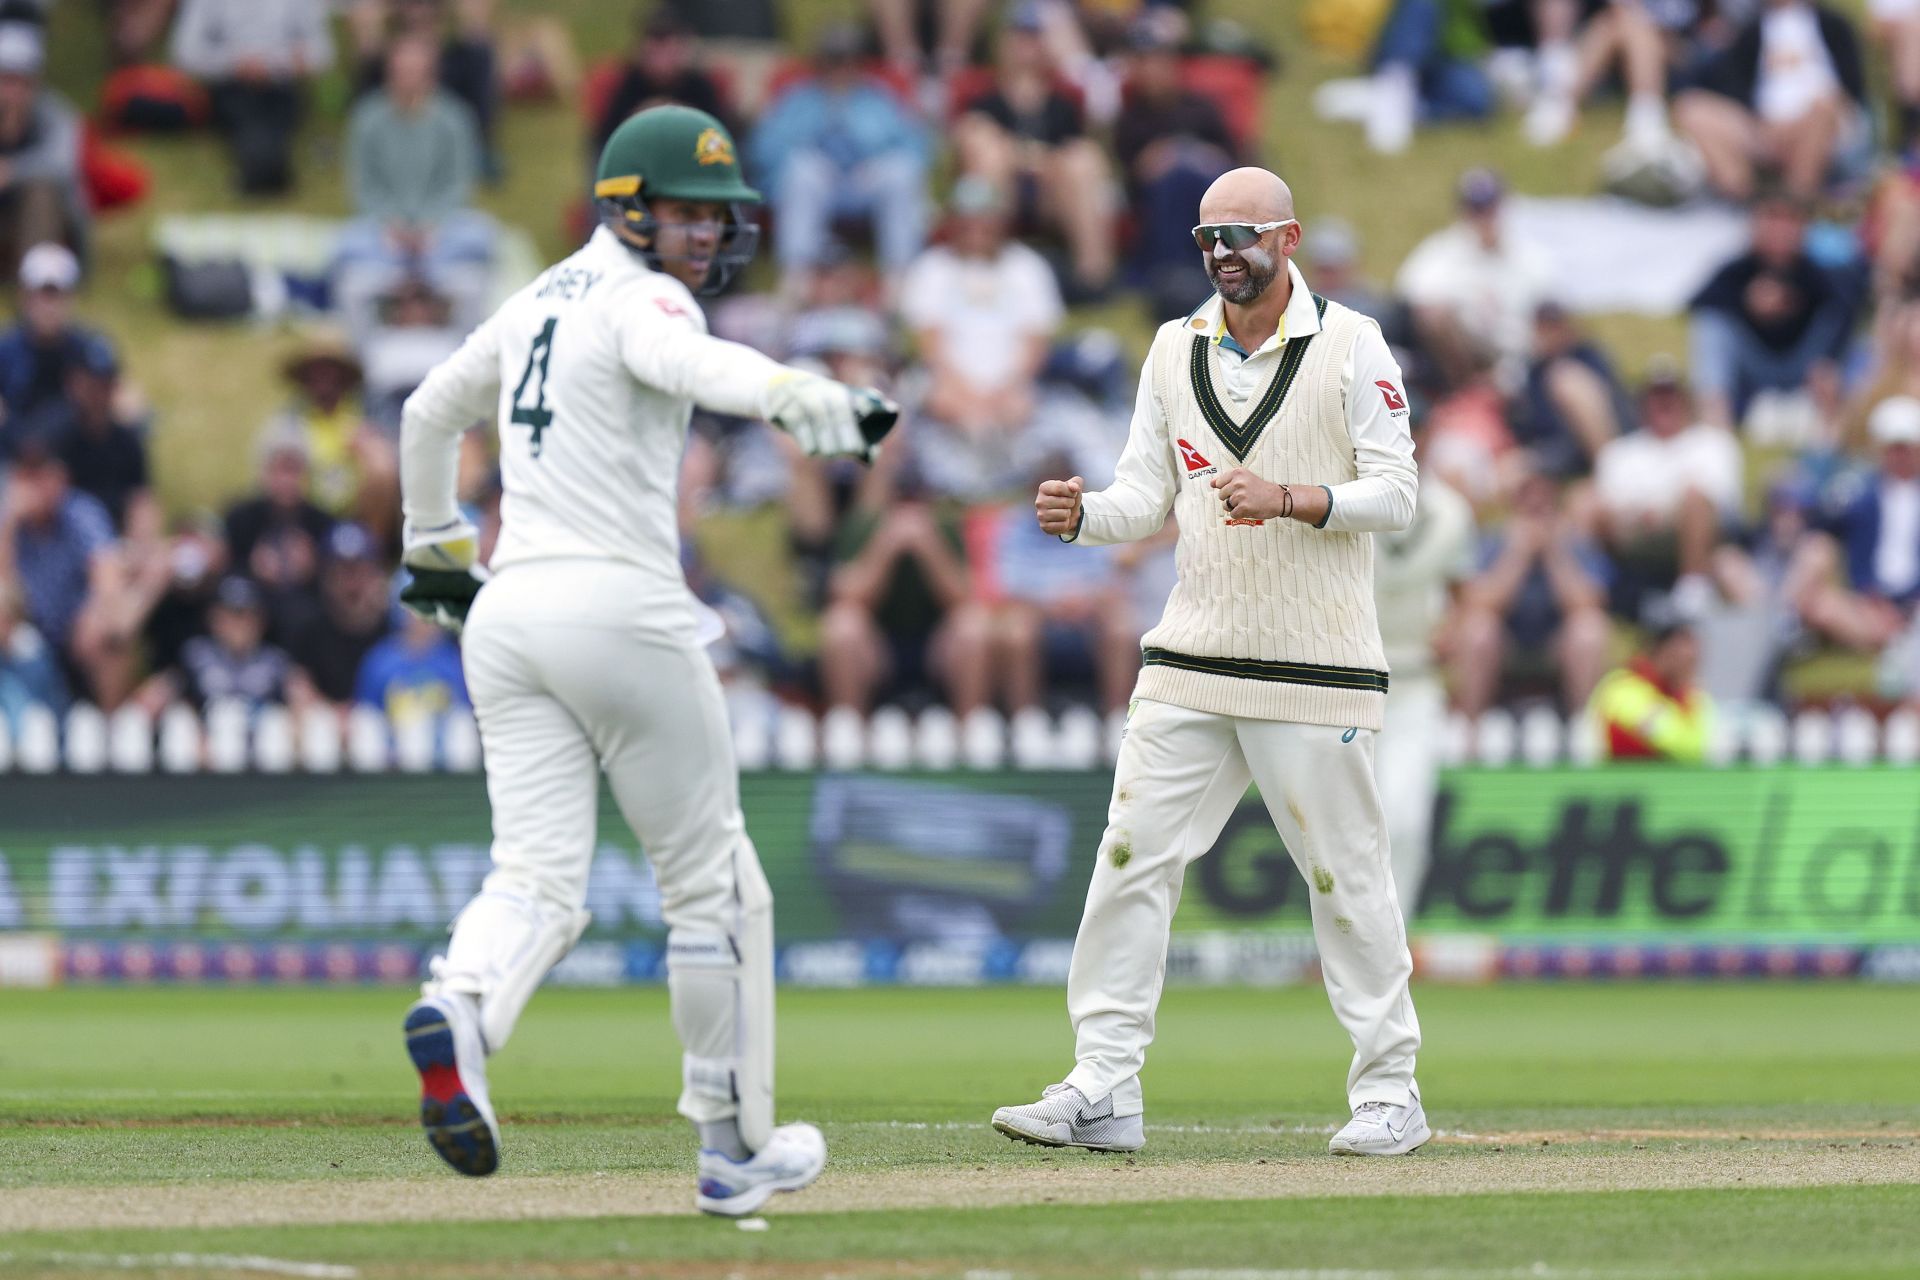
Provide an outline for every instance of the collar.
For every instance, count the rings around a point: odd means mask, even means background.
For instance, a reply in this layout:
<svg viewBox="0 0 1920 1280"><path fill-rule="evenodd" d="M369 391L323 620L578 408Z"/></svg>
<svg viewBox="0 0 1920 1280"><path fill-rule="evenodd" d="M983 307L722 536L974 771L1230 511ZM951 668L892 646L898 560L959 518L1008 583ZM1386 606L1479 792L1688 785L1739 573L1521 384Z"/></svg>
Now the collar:
<svg viewBox="0 0 1920 1280"><path fill-rule="evenodd" d="M1191 313L1184 324L1189 331L1209 334L1216 346L1225 346L1244 355L1251 356L1277 350L1289 339L1310 337L1321 330L1321 320L1305 280L1295 264L1289 259L1286 265L1292 292L1276 333L1257 352L1245 353L1226 330L1224 302L1216 292Z"/></svg>

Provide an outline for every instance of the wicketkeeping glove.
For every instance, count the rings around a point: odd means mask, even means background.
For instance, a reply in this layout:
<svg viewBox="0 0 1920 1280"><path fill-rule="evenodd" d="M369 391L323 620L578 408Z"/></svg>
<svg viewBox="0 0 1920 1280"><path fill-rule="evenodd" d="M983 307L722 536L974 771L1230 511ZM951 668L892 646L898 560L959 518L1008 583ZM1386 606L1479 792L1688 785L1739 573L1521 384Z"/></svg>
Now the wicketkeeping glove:
<svg viewBox="0 0 1920 1280"><path fill-rule="evenodd" d="M791 369L775 381L768 396L768 417L774 424L791 435L809 456L853 456L871 462L881 441L897 420L898 409L876 391L852 388L834 380Z"/></svg>
<svg viewBox="0 0 1920 1280"><path fill-rule="evenodd" d="M402 605L419 616L459 635L474 600L487 578L484 570L476 565L478 530L462 520L434 529L418 531L410 527L404 533L403 565L412 575L399 594Z"/></svg>

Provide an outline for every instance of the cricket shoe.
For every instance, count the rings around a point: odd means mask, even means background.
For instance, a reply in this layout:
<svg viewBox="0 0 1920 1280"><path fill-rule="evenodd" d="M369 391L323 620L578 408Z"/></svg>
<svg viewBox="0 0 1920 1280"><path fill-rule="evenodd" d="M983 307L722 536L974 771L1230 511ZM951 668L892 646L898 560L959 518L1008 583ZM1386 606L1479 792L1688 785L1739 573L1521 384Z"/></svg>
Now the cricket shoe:
<svg viewBox="0 0 1920 1280"><path fill-rule="evenodd" d="M458 995L436 995L421 999L409 1009L403 1024L408 1051L421 1079L421 1124L435 1151L457 1172L476 1177L492 1174L499 1165L499 1133L487 1090L484 1046L478 1023L478 1012L470 998Z"/></svg>
<svg viewBox="0 0 1920 1280"><path fill-rule="evenodd" d="M1112 1095L1107 1095L1096 1107L1075 1087L1064 1082L1048 1086L1038 1102L1021 1106L997 1108L992 1118L992 1127L1010 1138L1047 1147L1076 1146L1095 1151L1133 1152L1144 1146L1143 1118L1139 1114L1123 1117L1114 1116Z"/></svg>
<svg viewBox="0 0 1920 1280"><path fill-rule="evenodd" d="M1352 1119L1330 1140L1329 1149L1332 1154L1350 1156L1389 1156L1410 1154L1429 1141L1431 1134L1416 1085L1412 1090L1409 1103L1401 1104L1373 1101L1363 1103L1354 1109Z"/></svg>
<svg viewBox="0 0 1920 1280"><path fill-rule="evenodd" d="M696 1205L701 1211L719 1216L740 1217L754 1212L776 1193L801 1190L815 1180L826 1164L827 1150L823 1135L815 1125L801 1122L775 1127L766 1145L747 1158L737 1161L713 1149L703 1149L698 1157L699 1183Z"/></svg>

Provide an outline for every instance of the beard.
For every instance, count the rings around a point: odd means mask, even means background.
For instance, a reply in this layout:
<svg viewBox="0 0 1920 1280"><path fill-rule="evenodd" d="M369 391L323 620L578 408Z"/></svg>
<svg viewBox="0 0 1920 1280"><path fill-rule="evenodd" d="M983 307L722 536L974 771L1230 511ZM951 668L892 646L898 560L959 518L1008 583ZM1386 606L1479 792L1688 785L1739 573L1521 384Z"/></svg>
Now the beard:
<svg viewBox="0 0 1920 1280"><path fill-rule="evenodd" d="M1278 274L1278 262L1271 256L1256 247L1222 259L1208 257L1207 262L1208 277L1216 292L1226 301L1243 305L1254 301L1266 291ZM1217 271L1223 265L1239 265L1245 268L1245 274L1232 282L1222 282Z"/></svg>

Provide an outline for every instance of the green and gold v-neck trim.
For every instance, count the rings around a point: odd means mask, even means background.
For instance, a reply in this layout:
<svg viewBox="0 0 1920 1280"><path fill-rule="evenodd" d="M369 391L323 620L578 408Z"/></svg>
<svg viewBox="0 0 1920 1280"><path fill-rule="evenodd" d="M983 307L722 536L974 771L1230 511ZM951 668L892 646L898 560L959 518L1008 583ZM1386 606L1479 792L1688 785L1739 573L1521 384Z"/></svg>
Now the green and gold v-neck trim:
<svg viewBox="0 0 1920 1280"><path fill-rule="evenodd" d="M1214 385L1209 352L1214 338L1204 334L1194 335L1190 363L1190 377L1200 410L1211 428L1238 461L1245 461L1267 426L1278 413L1318 332L1287 342L1274 375L1244 423L1236 422L1227 410ZM1312 294L1316 312L1324 322L1328 300Z"/></svg>

